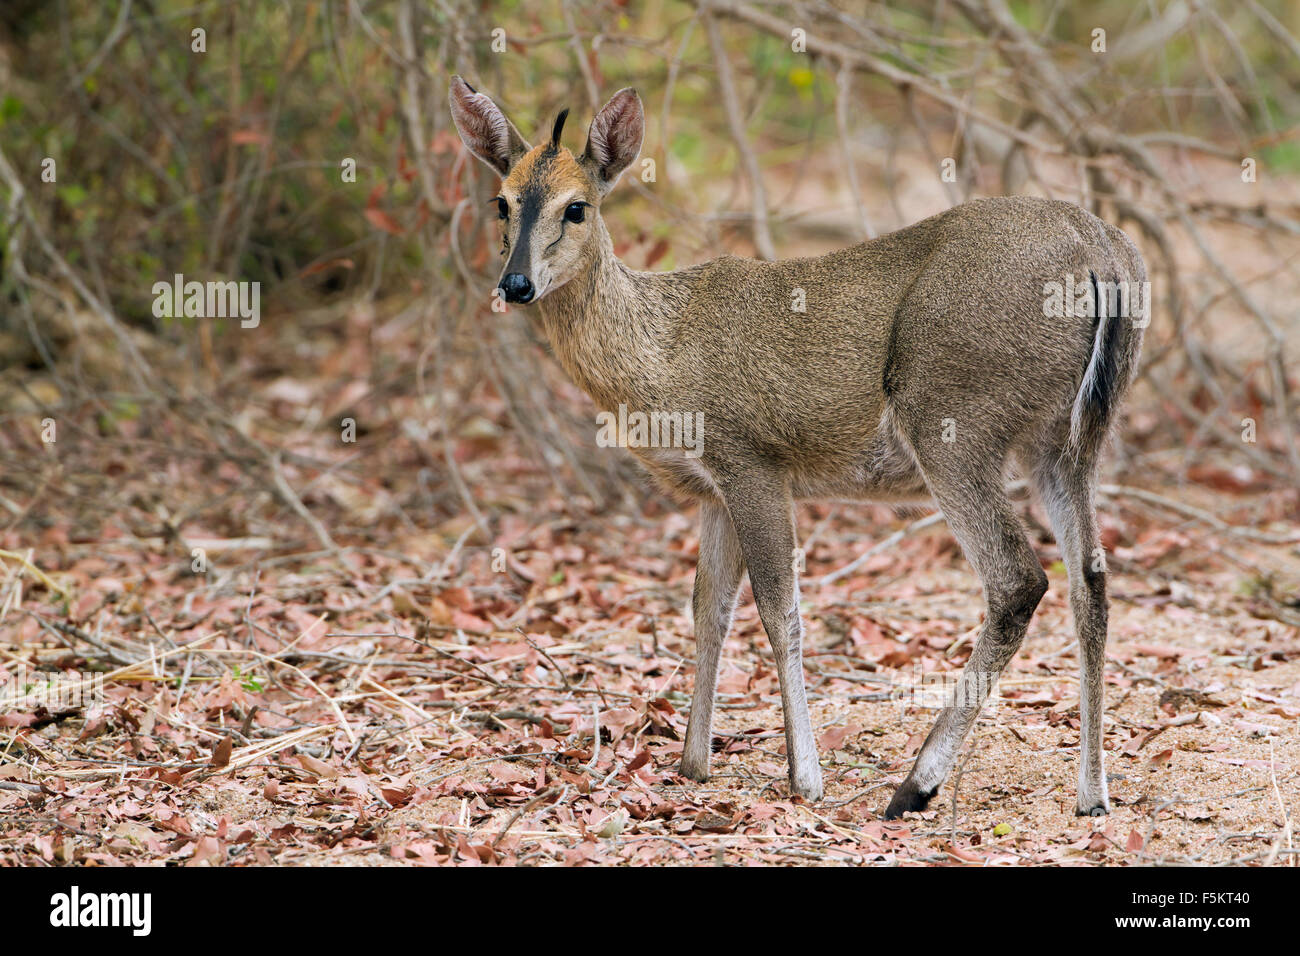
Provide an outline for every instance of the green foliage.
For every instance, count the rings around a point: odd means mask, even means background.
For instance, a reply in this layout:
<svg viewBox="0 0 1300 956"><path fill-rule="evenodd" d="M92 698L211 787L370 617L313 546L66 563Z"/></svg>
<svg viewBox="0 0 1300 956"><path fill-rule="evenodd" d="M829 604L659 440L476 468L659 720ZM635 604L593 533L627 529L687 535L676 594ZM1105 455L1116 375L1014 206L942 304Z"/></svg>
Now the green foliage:
<svg viewBox="0 0 1300 956"><path fill-rule="evenodd" d="M267 683L266 678L250 673L241 672L240 666L236 665L232 669L231 673L236 682L246 691L253 693L260 693L265 690Z"/></svg>
<svg viewBox="0 0 1300 956"><path fill-rule="evenodd" d="M1262 175L1267 176L1269 172L1300 173L1300 141L1292 139L1263 148L1260 152L1260 161L1263 168Z"/></svg>
<svg viewBox="0 0 1300 956"><path fill-rule="evenodd" d="M23 109L22 103L15 96L9 95L0 100L0 127L10 121L18 118L22 115Z"/></svg>
<svg viewBox="0 0 1300 956"><path fill-rule="evenodd" d="M435 208L425 208L401 93L405 86L395 0L364 4L365 28L347 3L190 2L171 0L133 6L124 35L106 56L100 52L118 17L118 4L66 0L61 24L46 7L12 50L16 83L0 97L0 122L7 154L23 164L30 196L57 249L102 285L119 315L170 337L191 334L194 320L154 318L150 308L152 283L178 272L199 280L235 278L262 282L264 309L276 295L311 300L349 291L379 270L379 289L404 288L429 280L451 286L459 274L445 236L458 201L489 186L490 176L466 158L448 126L445 79L455 66L502 100L527 137L547 126L562 106L574 108L568 143L577 149L591 111L561 3L503 0L485 9L467 0L415 4L422 18L419 123L438 194ZM708 193L737 172L737 157L721 102L709 43L695 4L676 0L643 5L583 0L571 6L602 96L625 84L640 88L647 105L646 154L666 163L653 189L670 207L707 208L721 201ZM1156 50L1100 68L1089 90L1101 114L1134 131L1171 128L1216 142L1234 135L1215 96L1159 97L1159 86L1207 89L1206 64L1223 73L1252 123L1282 128L1299 86L1288 51L1244 8L1221 12L1258 74L1258 94L1244 85L1235 52L1210 30L1177 32ZM790 39L724 18L720 25L746 109L746 124L767 168L787 165L816 150L838 149L832 106L838 91L833 63L792 49ZM875 38L847 27L833 39L910 70L951 78L955 95L973 88L980 107L1016 121L1015 96L1003 96L996 54L990 55L985 78L970 86L973 34L969 21L922 4L872 4L865 20L883 31ZM1011 0L1011 13L1070 69L1095 62L1087 47L1090 29L1105 26L1113 44L1127 26L1140 26L1162 11L1135 16L1130 3L1108 0L1080 7ZM856 73L853 125L910 125L905 103L890 80ZM1300 142L1265 135L1258 151L1262 174L1300 171ZM475 269L490 269L494 251L473 205L461 222L462 253ZM641 236L672 237L673 219L629 222ZM48 155L58 163L58 183L42 184L36 163ZM490 50L491 31L504 28L512 43L505 54ZM356 159L357 182L341 182L340 160ZM206 29L207 52L191 51L191 29ZM672 72L666 138L661 115ZM679 251L670 247L658 267L674 264ZM863 16L854 4L838 4L855 19ZM614 203L610 217L633 215ZM322 268L345 258L352 268Z"/></svg>

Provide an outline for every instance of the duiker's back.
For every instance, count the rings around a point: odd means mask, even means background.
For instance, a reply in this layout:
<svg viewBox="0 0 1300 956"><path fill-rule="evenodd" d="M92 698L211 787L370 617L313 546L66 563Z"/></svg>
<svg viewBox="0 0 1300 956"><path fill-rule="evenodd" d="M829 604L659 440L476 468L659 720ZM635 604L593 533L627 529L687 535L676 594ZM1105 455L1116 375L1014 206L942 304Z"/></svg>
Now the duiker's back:
<svg viewBox="0 0 1300 956"><path fill-rule="evenodd" d="M688 271L646 277L650 282L682 283L688 302L672 323L667 360L674 368L667 404L703 411L722 456L735 455L734 442L742 439L809 472L814 459L829 476L835 463L850 468L879 431L888 393L905 394L913 378L922 375L927 395L947 387L946 412L933 427L967 409L963 426L1004 443L1049 426L1070 409L1089 364L1096 324L1094 309L1059 315L1044 314L1050 287L1072 280L1083 290L1091 272L1112 280L1141 281L1140 260L1124 235L1073 204L1027 197L978 199L882 237L816 257L767 262L725 256Z"/></svg>

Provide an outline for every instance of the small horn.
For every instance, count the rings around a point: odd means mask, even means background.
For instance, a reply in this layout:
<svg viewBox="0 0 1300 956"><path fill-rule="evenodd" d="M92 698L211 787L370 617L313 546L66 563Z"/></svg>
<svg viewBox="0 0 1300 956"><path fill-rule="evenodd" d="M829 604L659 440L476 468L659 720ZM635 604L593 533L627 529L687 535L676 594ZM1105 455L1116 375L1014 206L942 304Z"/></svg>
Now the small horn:
<svg viewBox="0 0 1300 956"><path fill-rule="evenodd" d="M558 115L554 125L551 143L552 147L558 148L564 124L570 111L568 108L564 108Z"/></svg>

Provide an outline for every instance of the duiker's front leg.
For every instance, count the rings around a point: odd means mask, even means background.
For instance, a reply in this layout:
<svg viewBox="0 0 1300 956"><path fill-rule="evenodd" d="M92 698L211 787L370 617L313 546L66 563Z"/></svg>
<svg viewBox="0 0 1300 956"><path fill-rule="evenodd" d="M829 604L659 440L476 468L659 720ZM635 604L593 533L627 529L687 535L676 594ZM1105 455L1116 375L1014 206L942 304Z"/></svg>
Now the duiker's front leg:
<svg viewBox="0 0 1300 956"><path fill-rule="evenodd" d="M712 723L721 650L730 629L740 582L744 569L740 546L725 507L719 502L704 502L701 507L701 526L699 552L693 595L693 611L697 670L680 773L684 776L702 782L708 779L711 748Z"/></svg>
<svg viewBox="0 0 1300 956"><path fill-rule="evenodd" d="M745 477L728 483L723 492L748 570L758 612L770 640L777 667L782 699L790 783L792 791L814 802L823 796L822 777L807 704L802 665L802 627L799 612L799 591L794 571L795 545L793 502L782 480L765 475Z"/></svg>

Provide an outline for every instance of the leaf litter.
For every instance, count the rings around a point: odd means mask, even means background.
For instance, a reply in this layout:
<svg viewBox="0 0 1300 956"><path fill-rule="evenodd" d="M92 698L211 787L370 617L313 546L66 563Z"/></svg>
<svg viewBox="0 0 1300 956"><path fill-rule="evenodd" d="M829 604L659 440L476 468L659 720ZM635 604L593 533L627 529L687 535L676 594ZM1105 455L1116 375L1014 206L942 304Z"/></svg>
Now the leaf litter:
<svg viewBox="0 0 1300 956"><path fill-rule="evenodd" d="M0 431L9 469L0 485L27 509L0 537L0 863L46 865L538 865L781 864L988 865L1216 863L1295 865L1291 825L1300 806L1300 558L1294 545L1251 542L1119 494L1102 507L1103 534L1112 557L1105 735L1113 813L1104 819L1073 816L1079 733L1077 662L1059 553L1028 505L1024 515L1052 586L954 774L925 813L887 824L879 815L933 721L935 695L967 660L983 612L977 583L942 522L921 527L828 584L817 584L907 524L885 507L801 505L800 528L815 537L807 551L804 603L809 698L826 781L826 800L810 806L788 792L777 675L747 588L724 652L712 778L703 785L677 776L695 674L688 608L698 542L693 517L646 491L635 507L610 510L560 486L510 434L505 404L486 386L461 421L442 426L470 496L494 515L488 538L451 485L428 484L431 438L403 424L422 417L419 396L373 389L336 359L319 385L265 391L257 402L347 410L368 423L358 446L345 445L289 414L245 415L214 428L211 411L182 403L123 424L112 444L70 436L50 462L28 422ZM1222 486L1211 467L1205 484L1163 489L1235 526L1297 526L1296 492ZM81 702L13 703L50 682L89 690Z"/></svg>

